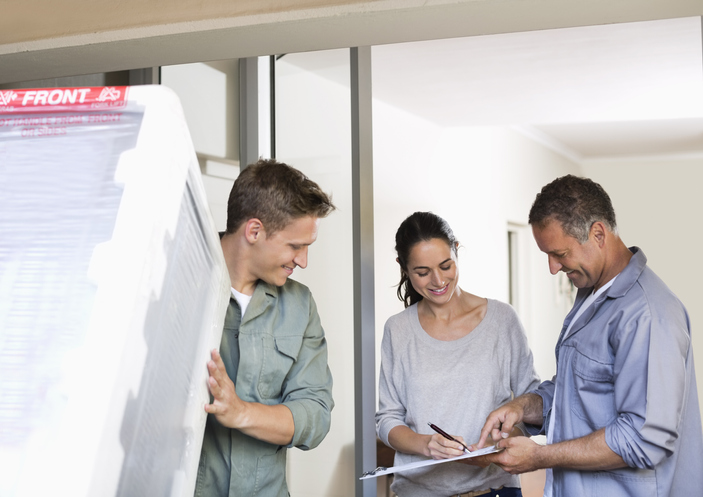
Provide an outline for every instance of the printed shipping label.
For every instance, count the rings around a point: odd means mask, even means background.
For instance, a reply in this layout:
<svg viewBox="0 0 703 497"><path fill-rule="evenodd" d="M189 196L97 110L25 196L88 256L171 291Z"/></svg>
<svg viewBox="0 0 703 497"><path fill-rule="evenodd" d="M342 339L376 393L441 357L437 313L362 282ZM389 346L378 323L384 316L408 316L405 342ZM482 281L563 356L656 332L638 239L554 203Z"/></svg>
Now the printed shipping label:
<svg viewBox="0 0 703 497"><path fill-rule="evenodd" d="M128 86L117 86L113 87L60 88L0 90L0 114L39 112L65 112L111 110L124 107L127 102Z"/></svg>

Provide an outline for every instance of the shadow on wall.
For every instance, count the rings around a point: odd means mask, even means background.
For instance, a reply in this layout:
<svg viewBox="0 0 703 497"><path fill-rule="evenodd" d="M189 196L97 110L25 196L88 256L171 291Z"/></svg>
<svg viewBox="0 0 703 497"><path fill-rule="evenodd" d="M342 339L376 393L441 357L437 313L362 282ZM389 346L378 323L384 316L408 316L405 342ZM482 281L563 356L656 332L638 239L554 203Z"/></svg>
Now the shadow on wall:
<svg viewBox="0 0 703 497"><path fill-rule="evenodd" d="M341 447L337 461L334 467L334 471L329 480L330 484L326 492L320 495L333 496L348 495L348 489L340 488L340 485L345 486L343 482L356 481L357 476L353 474L354 470L354 444L350 443ZM350 479L350 471L352 474Z"/></svg>

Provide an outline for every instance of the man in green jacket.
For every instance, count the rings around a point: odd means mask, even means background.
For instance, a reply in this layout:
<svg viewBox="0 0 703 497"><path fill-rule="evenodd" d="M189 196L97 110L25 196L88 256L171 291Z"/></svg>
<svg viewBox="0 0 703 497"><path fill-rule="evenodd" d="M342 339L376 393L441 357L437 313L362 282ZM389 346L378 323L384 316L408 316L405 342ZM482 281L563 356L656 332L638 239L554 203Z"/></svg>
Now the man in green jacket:
<svg viewBox="0 0 703 497"><path fill-rule="evenodd" d="M332 378L328 367L326 342L314 301L308 288L288 278L296 267L306 268L308 247L316 240L319 221L335 209L331 200L318 185L290 166L271 160L261 160L243 170L235 182L229 197L227 229L220 239L231 282L232 293L225 321L220 351L214 351L207 365L210 375L208 382L213 401L205 407L208 417L196 485L195 497L262 496L268 497L289 496L285 475L287 447L296 447L306 450L316 447L329 432L332 407Z"/></svg>

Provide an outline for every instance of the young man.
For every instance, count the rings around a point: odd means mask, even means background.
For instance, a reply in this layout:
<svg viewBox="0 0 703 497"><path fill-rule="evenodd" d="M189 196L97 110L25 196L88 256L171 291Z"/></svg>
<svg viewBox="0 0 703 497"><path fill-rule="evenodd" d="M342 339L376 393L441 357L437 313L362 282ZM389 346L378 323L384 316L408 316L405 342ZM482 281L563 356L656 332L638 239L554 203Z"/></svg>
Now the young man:
<svg viewBox="0 0 703 497"><path fill-rule="evenodd" d="M572 311L567 315L557 346L557 375L550 381L544 381L536 391L517 398L489 414L477 447L482 446L490 433L504 451L484 457L482 462L494 462L513 474L548 468L545 496L656 496L699 495L703 486L703 473L700 457L703 452L703 437L691 343L690 322L684 306L646 264L645 254L638 247L627 248L618 235L613 207L606 192L592 180L570 176L559 178L541 189L531 209L529 219L537 245L547 255L551 274L563 271L579 290ZM541 431L547 434L547 446L539 446L524 436L499 440L522 420L533 435Z"/></svg>
<svg viewBox="0 0 703 497"><path fill-rule="evenodd" d="M296 267L306 268L308 247L316 240L319 221L335 209L331 200L316 184L292 167L272 160L262 160L242 170L231 191L228 203L227 230L220 239L232 286L232 295L226 317L220 351L212 351L212 360L208 363L210 392L215 400L204 408L209 412L195 491L196 497L259 496L288 496L285 474L287 447L297 447L305 450L317 447L329 430L332 407L332 379L327 363L326 341L313 298L307 287L288 278Z"/></svg>

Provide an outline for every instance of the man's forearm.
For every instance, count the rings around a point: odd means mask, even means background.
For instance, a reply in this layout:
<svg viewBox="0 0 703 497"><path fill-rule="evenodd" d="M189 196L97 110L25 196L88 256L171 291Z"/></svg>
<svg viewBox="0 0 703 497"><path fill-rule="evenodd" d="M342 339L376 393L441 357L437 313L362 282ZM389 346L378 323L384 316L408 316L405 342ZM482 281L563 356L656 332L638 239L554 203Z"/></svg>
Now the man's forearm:
<svg viewBox="0 0 703 497"><path fill-rule="evenodd" d="M290 444L294 436L295 426L293 416L290 410L284 405L280 404L271 406L253 402L248 402L237 424L237 429L243 433L254 438L276 445L286 446Z"/></svg>
<svg viewBox="0 0 703 497"><path fill-rule="evenodd" d="M536 456L538 467L543 468L559 467L559 468L591 471L615 469L627 466L623 459L609 448L605 440L605 429L603 428L584 437L548 445L541 447Z"/></svg>
<svg viewBox="0 0 703 497"><path fill-rule="evenodd" d="M522 422L534 425L541 426L543 423L543 400L541 396L533 393L527 393L513 400L522 407Z"/></svg>

